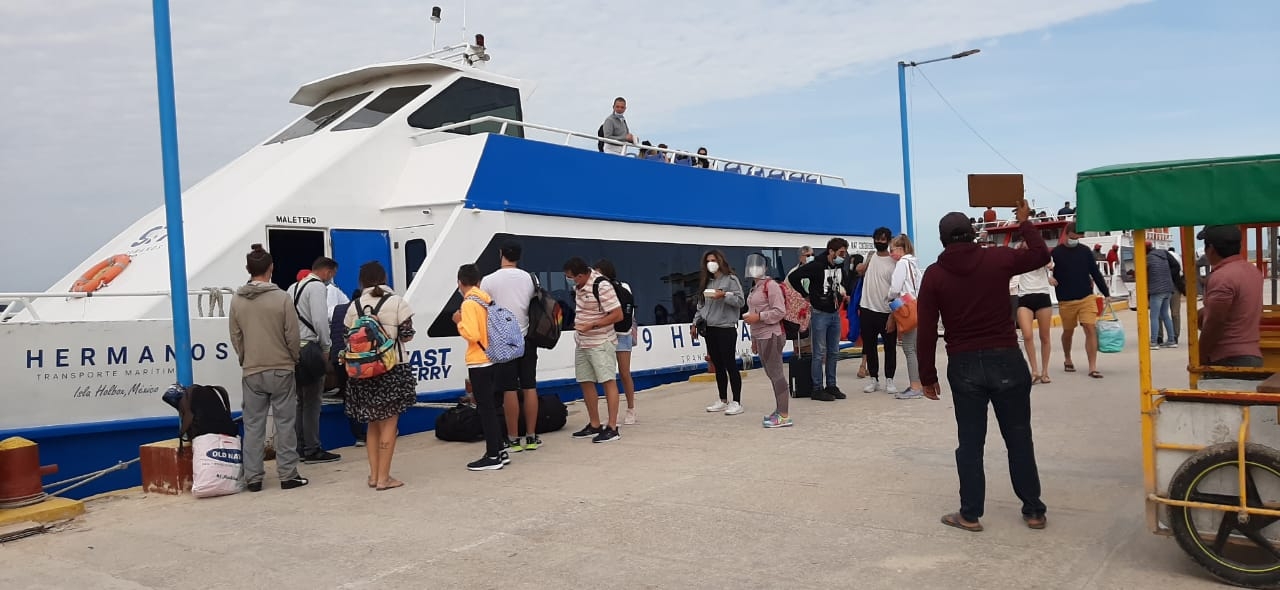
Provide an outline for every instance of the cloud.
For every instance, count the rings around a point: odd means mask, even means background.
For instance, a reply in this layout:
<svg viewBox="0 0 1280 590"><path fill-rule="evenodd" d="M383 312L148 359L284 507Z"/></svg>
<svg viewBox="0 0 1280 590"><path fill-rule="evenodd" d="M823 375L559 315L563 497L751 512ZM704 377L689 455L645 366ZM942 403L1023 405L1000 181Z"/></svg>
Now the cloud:
<svg viewBox="0 0 1280 590"><path fill-rule="evenodd" d="M651 129L680 126L680 112L694 106L794 91L818 82L882 67L934 48L950 48L1046 27L1133 4L1143 0L914 0L708 1L682 4L679 11L647 3L605 3L577 0L548 3L472 0L467 29L486 34L495 70L538 83L525 113L532 121L587 130L595 128L615 94L630 98L633 124ZM0 6L0 79L0 103L8 105L5 134L0 135L0 171L7 210L0 228L12 243L37 245L41 252L0 261L1 290L44 288L137 216L162 202L149 4L122 0L9 0ZM228 0L173 3L173 31L184 186L189 186L302 113L286 100L300 84L344 69L425 53L432 39L427 3L403 0L357 3L334 0ZM452 43L460 39L461 1L445 1L440 37ZM48 226L67 228L66 237L50 240Z"/></svg>

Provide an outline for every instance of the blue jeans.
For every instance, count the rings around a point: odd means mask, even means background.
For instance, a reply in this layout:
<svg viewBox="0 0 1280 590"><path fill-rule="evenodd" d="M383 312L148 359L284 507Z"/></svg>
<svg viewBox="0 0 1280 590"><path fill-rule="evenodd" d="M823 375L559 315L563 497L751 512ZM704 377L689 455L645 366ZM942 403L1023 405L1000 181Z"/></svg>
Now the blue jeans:
<svg viewBox="0 0 1280 590"><path fill-rule="evenodd" d="M812 310L810 329L813 350L812 375L813 386L815 390L823 389L823 371L825 366L826 374L826 387L837 387L836 372L839 349L841 323L839 314Z"/></svg>
<svg viewBox="0 0 1280 590"><path fill-rule="evenodd" d="M1151 346L1155 347L1163 324L1164 333L1172 335L1174 331L1170 305L1172 293L1149 294L1150 320L1150 340ZM1176 339L1171 342L1176 343Z"/></svg>
<svg viewBox="0 0 1280 590"><path fill-rule="evenodd" d="M1010 476L1015 493L1022 502L1022 515L1039 516L1047 511L1040 497L1041 489L1032 441L1030 396L1032 384L1028 365L1017 348L1008 348L950 354L947 372L952 391L959 443L955 455L960 484L961 514L967 521L975 521L983 516L985 495L984 449L988 423L987 407L992 405L1007 450Z"/></svg>

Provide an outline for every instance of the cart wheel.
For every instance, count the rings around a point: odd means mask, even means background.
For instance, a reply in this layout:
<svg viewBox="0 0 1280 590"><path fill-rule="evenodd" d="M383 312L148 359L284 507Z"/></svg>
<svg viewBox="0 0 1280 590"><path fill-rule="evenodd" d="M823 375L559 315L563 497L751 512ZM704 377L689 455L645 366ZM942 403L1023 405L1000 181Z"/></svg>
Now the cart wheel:
<svg viewBox="0 0 1280 590"><path fill-rule="evenodd" d="M1280 526L1273 527L1280 517L1252 515L1246 523L1239 522L1237 512L1169 506L1168 515L1173 534L1180 546L1199 564L1221 580L1233 584L1253 588L1280 588ZM1234 506L1239 504L1237 443L1224 443L1208 447L1198 452L1181 465L1170 481L1169 496L1175 500ZM1248 444L1246 448L1246 502L1249 507L1280 509L1280 452L1262 445Z"/></svg>

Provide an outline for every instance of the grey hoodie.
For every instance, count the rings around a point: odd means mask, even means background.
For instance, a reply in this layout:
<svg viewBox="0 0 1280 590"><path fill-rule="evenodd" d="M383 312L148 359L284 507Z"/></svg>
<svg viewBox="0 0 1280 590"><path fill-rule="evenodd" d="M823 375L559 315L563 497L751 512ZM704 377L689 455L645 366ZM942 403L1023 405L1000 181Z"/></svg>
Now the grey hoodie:
<svg viewBox="0 0 1280 590"><path fill-rule="evenodd" d="M615 113L606 118L603 124L604 133L603 137L619 141L626 141L626 137L629 133L629 129L624 116Z"/></svg>
<svg viewBox="0 0 1280 590"><path fill-rule="evenodd" d="M707 285L706 289L719 289L725 291L725 297L721 299L712 299L699 294L702 301L695 315L694 321L695 325L698 318L705 319L709 327L736 327L741 316L745 298L742 286L736 275L720 275L712 279Z"/></svg>
<svg viewBox="0 0 1280 590"><path fill-rule="evenodd" d="M287 293L290 298L297 300L296 310L299 316L311 324L316 330L309 329L305 322L299 321L301 339L306 342L318 342L326 352L331 348L331 337L329 325L328 291L327 286L323 281L313 275L309 275L302 280L290 286ZM299 289L303 289L301 299L297 298Z"/></svg>
<svg viewBox="0 0 1280 590"><path fill-rule="evenodd" d="M286 370L293 371L299 358L300 338L298 317L291 298L274 283L254 281L242 286L233 297L229 314L229 328L231 341L237 355L245 377L271 370ZM323 297L324 289L315 289Z"/></svg>

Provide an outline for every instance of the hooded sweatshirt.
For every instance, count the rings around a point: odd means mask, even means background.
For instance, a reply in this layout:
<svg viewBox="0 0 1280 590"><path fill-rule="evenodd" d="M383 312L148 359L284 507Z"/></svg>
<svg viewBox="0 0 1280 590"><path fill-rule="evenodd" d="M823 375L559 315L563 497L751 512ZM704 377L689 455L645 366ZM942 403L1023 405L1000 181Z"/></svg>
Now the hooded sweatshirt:
<svg viewBox="0 0 1280 590"><path fill-rule="evenodd" d="M492 302L490 295L477 287L472 287L467 290L460 308L461 318L457 325L459 333L468 344L465 356L465 362L469 368L480 368L492 365L485 352L488 345L487 323L488 319L488 310L486 306ZM470 298L475 297L483 301L485 305L480 304Z"/></svg>
<svg viewBox="0 0 1280 590"><path fill-rule="evenodd" d="M713 277L708 283L706 289L725 291L724 299L712 299L700 293L702 302L699 306L694 319L696 325L698 317L704 319L709 327L736 327L741 316L742 308L746 301L741 284L737 276L732 274L724 274Z"/></svg>
<svg viewBox="0 0 1280 590"><path fill-rule="evenodd" d="M299 321L291 298L274 283L253 281L241 287L232 299L229 315L230 338L245 377L271 370L284 370L293 371L299 359L300 343Z"/></svg>
<svg viewBox="0 0 1280 590"><path fill-rule="evenodd" d="M984 248L973 242L949 244L923 277L918 301L919 329L919 366L922 384L930 386L939 382L935 358L939 317L946 326L947 354L1017 347L1016 334L1011 316L1008 289L1012 277L1043 267L1049 260L1049 253L1043 238L1031 222L1026 221L1019 228L1029 248L1022 250L999 247Z"/></svg>

